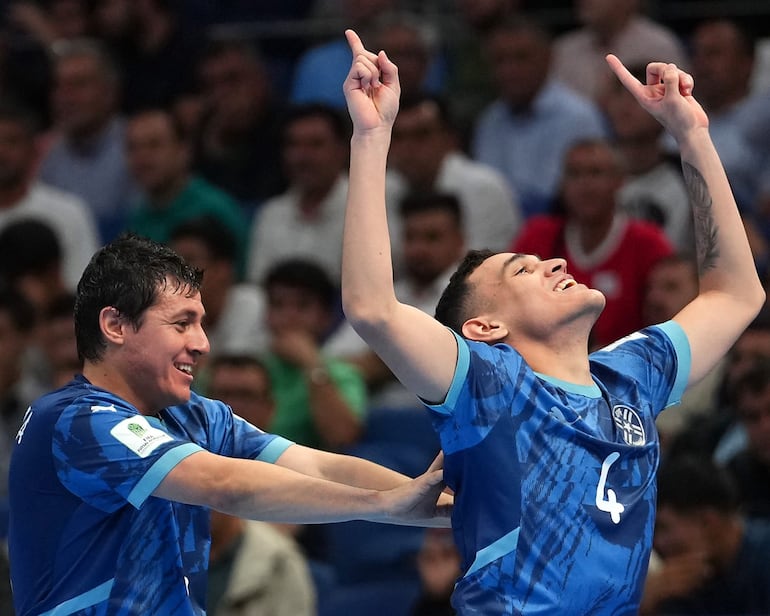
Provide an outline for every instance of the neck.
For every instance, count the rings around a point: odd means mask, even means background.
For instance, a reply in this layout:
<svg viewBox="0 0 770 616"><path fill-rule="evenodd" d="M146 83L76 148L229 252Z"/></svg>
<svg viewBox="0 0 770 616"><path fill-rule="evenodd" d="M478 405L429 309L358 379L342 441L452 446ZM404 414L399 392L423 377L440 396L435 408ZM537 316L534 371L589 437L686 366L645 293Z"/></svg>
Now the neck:
<svg viewBox="0 0 770 616"><path fill-rule="evenodd" d="M83 376L92 384L124 400L135 407L143 415L153 415L161 409L153 409L147 408L135 394L134 390L121 374L119 370L111 369L107 367L107 362L93 362L86 360L83 367Z"/></svg>
<svg viewBox="0 0 770 616"><path fill-rule="evenodd" d="M542 340L530 340L522 342L517 341L512 344L534 371L558 379L579 385L589 385L593 384L588 357L588 332L572 335L563 328L555 328L559 333L550 339ZM573 327L577 330L578 324Z"/></svg>
<svg viewBox="0 0 770 616"><path fill-rule="evenodd" d="M300 195L299 206L302 213L308 217L314 217L320 209L323 202L328 196L332 190L336 181L336 177L332 182L321 186L308 187L301 190Z"/></svg>

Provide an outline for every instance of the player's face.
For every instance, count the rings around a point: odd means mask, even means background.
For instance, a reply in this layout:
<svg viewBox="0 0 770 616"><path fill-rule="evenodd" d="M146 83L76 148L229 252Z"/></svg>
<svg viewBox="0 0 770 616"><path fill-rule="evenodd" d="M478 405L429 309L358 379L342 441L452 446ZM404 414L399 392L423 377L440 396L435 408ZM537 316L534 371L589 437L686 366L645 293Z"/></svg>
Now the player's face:
<svg viewBox="0 0 770 616"><path fill-rule="evenodd" d="M559 258L542 261L537 256L514 253L500 253L490 257L472 273L468 281L475 283L481 311L485 311L485 306L492 316L504 322L514 338L518 335L542 339L558 336L560 328L585 319L587 328L591 326L604 306L605 298L600 292L577 282L567 272L566 262Z"/></svg>
<svg viewBox="0 0 770 616"><path fill-rule="evenodd" d="M198 292L188 298L184 289L175 292L173 287L160 292L158 301L145 312L140 327L136 331L131 327L126 328L124 346L126 378L135 398L134 402L140 411L153 413L168 406L183 403L189 400L195 365L201 355L209 352L209 343L202 326L202 320L205 313Z"/></svg>

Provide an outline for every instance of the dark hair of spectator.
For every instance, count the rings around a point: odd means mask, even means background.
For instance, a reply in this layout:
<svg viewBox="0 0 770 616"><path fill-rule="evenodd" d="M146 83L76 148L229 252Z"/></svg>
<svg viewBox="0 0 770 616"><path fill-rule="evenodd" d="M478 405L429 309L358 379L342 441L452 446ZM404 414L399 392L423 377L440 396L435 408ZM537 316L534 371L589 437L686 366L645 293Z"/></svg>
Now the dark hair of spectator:
<svg viewBox="0 0 770 616"><path fill-rule="evenodd" d="M263 287L268 294L273 287L279 286L302 290L309 293L319 301L322 305L331 309L335 307L338 297L338 290L325 270L314 262L305 259L298 258L281 261L270 268L264 278Z"/></svg>

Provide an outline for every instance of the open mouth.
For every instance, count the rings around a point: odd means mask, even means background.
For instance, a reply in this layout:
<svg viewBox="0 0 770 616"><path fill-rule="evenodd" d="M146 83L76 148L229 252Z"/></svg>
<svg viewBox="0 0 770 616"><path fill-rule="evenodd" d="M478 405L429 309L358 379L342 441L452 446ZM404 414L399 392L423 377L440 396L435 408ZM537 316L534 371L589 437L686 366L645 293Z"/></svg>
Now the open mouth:
<svg viewBox="0 0 770 616"><path fill-rule="evenodd" d="M562 281L554 287L554 291L562 292L579 284L573 279L569 278Z"/></svg>
<svg viewBox="0 0 770 616"><path fill-rule="evenodd" d="M174 365L176 369L190 376L194 375L193 374L193 368L192 364L183 364L175 363Z"/></svg>

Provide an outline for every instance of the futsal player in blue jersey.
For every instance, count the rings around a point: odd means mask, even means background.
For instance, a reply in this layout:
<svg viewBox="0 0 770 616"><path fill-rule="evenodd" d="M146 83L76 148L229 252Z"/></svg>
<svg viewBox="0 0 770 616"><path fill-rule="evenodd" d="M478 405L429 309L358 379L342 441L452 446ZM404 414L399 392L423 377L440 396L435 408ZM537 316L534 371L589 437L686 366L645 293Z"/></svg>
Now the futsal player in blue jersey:
<svg viewBox="0 0 770 616"><path fill-rule="evenodd" d="M209 507L244 518L292 522L328 522L353 519L448 526L449 496L437 507L437 498L442 489L439 458L429 472L413 480L363 460L305 448L260 430L236 416L226 404L190 393L196 361L210 348L202 326L204 312L199 293L201 273L189 267L168 247L128 235L99 250L86 269L76 291L75 326L78 351L84 363L83 373L65 386L32 403L16 436L10 471L10 521L9 544L16 615L85 615L187 616L204 614L209 538Z"/></svg>
<svg viewBox="0 0 770 616"><path fill-rule="evenodd" d="M707 116L692 96L693 79L672 64L649 64L645 84L636 81L615 56L607 57L610 67L643 107L664 125L678 142L695 218L700 292L673 320L640 331L588 355L588 333L605 305L604 295L573 280L563 259L542 260L533 255L471 251L451 279L437 307L435 319L395 299L384 200L386 159L399 98L398 70L384 52L368 52L354 32L346 32L354 60L344 88L354 126L343 254L343 303L348 319L404 384L423 399L431 411L444 451L445 482L455 491L454 536L462 558L462 575L456 585L452 603L459 614L636 615L652 545L659 445L654 423L656 415L679 400L684 389L707 373L759 311L765 297L725 174L709 137Z"/></svg>

